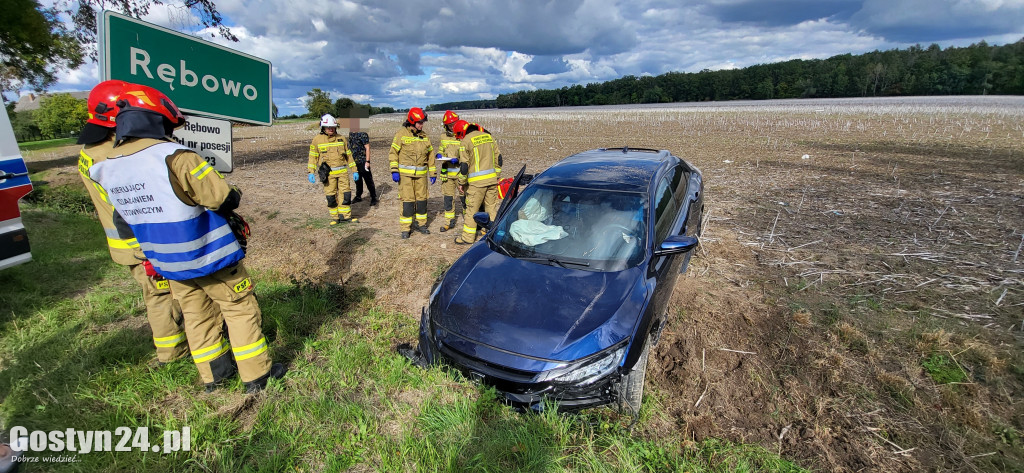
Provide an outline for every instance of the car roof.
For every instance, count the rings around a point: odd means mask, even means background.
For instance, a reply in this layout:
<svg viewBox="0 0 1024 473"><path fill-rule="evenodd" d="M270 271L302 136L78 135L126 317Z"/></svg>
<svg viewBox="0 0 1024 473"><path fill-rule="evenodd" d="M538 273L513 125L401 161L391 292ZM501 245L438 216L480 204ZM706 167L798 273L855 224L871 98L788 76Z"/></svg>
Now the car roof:
<svg viewBox="0 0 1024 473"><path fill-rule="evenodd" d="M561 160L534 178L531 184L589 188L596 189L647 193L652 177L666 160L675 159L667 150L658 151L646 149L625 148L604 148L587 151L572 155Z"/></svg>

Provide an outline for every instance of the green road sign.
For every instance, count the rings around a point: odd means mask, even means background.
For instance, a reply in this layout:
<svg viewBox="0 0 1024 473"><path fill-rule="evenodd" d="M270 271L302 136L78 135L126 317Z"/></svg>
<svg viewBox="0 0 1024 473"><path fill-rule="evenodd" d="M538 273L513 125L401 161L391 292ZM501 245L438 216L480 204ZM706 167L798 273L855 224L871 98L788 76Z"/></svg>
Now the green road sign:
<svg viewBox="0 0 1024 473"><path fill-rule="evenodd" d="M182 111L212 117L264 125L272 125L271 65L269 61L110 11L104 11L101 58L103 80L115 79L154 87L168 95Z"/></svg>

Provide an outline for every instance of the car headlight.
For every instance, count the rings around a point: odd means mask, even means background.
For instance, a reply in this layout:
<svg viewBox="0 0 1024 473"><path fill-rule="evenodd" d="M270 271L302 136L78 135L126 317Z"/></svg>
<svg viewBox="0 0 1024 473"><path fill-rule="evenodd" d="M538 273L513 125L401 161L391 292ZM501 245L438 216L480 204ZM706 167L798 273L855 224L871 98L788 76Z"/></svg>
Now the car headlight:
<svg viewBox="0 0 1024 473"><path fill-rule="evenodd" d="M550 370L542 374L537 378L537 382L550 381L560 383L576 383L587 380L600 378L610 373L620 365L627 348L624 344L594 358L577 363L573 363L563 367Z"/></svg>

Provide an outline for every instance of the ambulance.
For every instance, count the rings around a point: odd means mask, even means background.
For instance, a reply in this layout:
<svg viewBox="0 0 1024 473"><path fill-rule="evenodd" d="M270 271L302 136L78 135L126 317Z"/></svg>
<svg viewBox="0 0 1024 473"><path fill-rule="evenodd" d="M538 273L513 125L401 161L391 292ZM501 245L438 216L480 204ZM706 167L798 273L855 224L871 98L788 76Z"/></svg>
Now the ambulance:
<svg viewBox="0 0 1024 473"><path fill-rule="evenodd" d="M19 205L19 201L33 189L28 174L28 170L19 150L6 109L0 115L0 270L30 261L31 256L27 234L22 222Z"/></svg>

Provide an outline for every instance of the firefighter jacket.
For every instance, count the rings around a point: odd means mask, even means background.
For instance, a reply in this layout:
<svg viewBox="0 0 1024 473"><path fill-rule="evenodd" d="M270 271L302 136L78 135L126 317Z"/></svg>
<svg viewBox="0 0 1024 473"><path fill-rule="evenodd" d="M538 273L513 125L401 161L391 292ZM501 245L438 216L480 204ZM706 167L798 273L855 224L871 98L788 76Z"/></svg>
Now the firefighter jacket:
<svg viewBox="0 0 1024 473"><path fill-rule="evenodd" d="M158 272L168 280L185 280L210 275L221 269L234 265L244 258L244 253L227 220L215 212L233 191L220 173L193 151L176 143L160 140L144 138L130 140L114 149L123 154L92 165L89 175L104 188L117 214L114 219L123 218L131 227L143 252Z"/></svg>
<svg viewBox="0 0 1024 473"><path fill-rule="evenodd" d="M500 178L501 156L497 144L491 135L484 130L476 129L465 136L460 145L459 156L460 172L458 178L461 185L469 184L474 187L485 187L497 184Z"/></svg>
<svg viewBox="0 0 1024 473"><path fill-rule="evenodd" d="M350 170L355 173L356 164L348 147L347 139L339 134L331 136L322 133L315 136L309 148L308 173L316 173L320 163L325 162L331 167L330 175L334 176L342 174L348 174Z"/></svg>
<svg viewBox="0 0 1024 473"><path fill-rule="evenodd" d="M425 132L421 130L417 131L409 126L405 126L395 134L389 153L389 164L391 172L399 172L402 176L416 177L437 176L435 161L433 155L433 148Z"/></svg>
<svg viewBox="0 0 1024 473"><path fill-rule="evenodd" d="M459 158L460 141L454 138L453 134L447 134L440 139L439 151L444 157L453 158ZM456 179L459 167L457 164L451 164L450 161L441 161L440 168L440 173L443 180L449 178Z"/></svg>
<svg viewBox="0 0 1024 473"><path fill-rule="evenodd" d="M79 161L79 169L81 177L96 209L99 220L104 230L108 247L111 257L115 263L123 265L133 265L138 264L145 258L133 233L128 225L119 219L120 225L116 225L113 218L114 210L107 194L99 184L92 180L89 173L92 166L107 159L111 155L120 154L114 152L114 138L112 132L108 139L94 144L85 145L80 152Z"/></svg>

